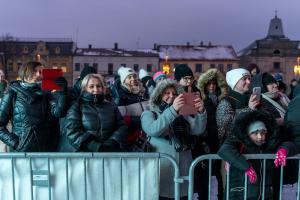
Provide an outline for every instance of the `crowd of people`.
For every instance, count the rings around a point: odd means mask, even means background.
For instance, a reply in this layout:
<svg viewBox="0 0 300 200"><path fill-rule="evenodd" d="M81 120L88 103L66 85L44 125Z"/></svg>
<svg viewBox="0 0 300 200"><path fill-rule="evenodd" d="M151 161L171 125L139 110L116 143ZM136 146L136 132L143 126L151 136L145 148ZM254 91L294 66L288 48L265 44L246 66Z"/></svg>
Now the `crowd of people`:
<svg viewBox="0 0 300 200"><path fill-rule="evenodd" d="M19 69L19 80L9 82L5 80L4 73L0 70L0 129L1 151L20 152L127 152L134 151L135 141L144 134L148 135L152 151L169 154L175 158L179 165L181 175L188 175L188 170L193 159L205 154L218 154L223 160L213 162L212 174L216 177L218 184L218 200L226 196L226 174L230 172L229 199L243 199L244 193L245 173L248 180L247 199L260 199L262 194L262 175L263 165L261 160L247 160L242 154L262 154L267 153L276 154L276 159L266 161L265 199L278 199L278 188L280 183L278 166L290 167L284 175L284 184L297 182L297 164L286 161L286 157L297 154L300 149L300 85L294 78L288 87L279 74L273 75L267 72L262 72L256 64L251 64L246 68L233 69L224 74L213 67L200 75L197 80L187 64L177 64L173 78L160 71L151 76L142 68L138 73L129 67L120 66L113 83L108 84L103 76L97 73L93 67L85 67L76 81L73 87L69 87L65 77L58 77L53 81L62 89L50 91L41 88L43 64L36 62L28 62ZM174 195L172 166L162 159L160 170L160 199L171 199ZM195 191L200 199L208 199L208 162L203 161L195 168ZM187 198L187 184L181 184L181 198ZM188 101L192 101L192 111L182 112Z"/></svg>

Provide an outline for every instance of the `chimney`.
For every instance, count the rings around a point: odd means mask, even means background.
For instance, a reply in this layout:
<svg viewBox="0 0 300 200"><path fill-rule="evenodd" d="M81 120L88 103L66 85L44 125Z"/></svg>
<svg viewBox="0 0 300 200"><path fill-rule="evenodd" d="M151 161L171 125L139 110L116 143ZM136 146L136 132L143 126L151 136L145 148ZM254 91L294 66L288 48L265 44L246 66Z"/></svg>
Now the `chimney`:
<svg viewBox="0 0 300 200"><path fill-rule="evenodd" d="M210 46L211 48L212 44L211 41L209 41L208 46Z"/></svg>
<svg viewBox="0 0 300 200"><path fill-rule="evenodd" d="M157 50L157 44L155 42L154 45L153 50Z"/></svg>
<svg viewBox="0 0 300 200"><path fill-rule="evenodd" d="M190 42L188 42L186 43L187 47L190 47Z"/></svg>
<svg viewBox="0 0 300 200"><path fill-rule="evenodd" d="M114 43L114 50L118 50L118 43L116 43L118 42Z"/></svg>
<svg viewBox="0 0 300 200"><path fill-rule="evenodd" d="M203 46L204 44L202 40L200 43L200 46Z"/></svg>
<svg viewBox="0 0 300 200"><path fill-rule="evenodd" d="M89 43L88 48L91 49L92 47L91 43L90 45Z"/></svg>

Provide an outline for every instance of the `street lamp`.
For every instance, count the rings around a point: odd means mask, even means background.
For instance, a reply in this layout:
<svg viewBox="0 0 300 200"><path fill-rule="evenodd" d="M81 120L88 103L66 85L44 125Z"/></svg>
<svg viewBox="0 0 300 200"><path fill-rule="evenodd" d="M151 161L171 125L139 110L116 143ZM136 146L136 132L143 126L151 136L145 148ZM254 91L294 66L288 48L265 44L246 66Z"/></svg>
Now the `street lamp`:
<svg viewBox="0 0 300 200"><path fill-rule="evenodd" d="M294 74L297 75L295 76L300 75L300 57L298 57L297 60L297 65L294 66Z"/></svg>
<svg viewBox="0 0 300 200"><path fill-rule="evenodd" d="M168 55L166 55L165 58L165 63L163 65L163 72L168 75L170 72L170 65L168 63Z"/></svg>

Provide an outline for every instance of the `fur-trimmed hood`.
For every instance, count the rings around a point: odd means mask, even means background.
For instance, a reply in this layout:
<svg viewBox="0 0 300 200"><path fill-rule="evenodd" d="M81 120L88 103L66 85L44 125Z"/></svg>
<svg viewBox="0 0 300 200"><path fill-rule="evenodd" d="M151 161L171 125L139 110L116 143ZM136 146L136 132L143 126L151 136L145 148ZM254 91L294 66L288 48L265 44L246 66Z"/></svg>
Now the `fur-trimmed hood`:
<svg viewBox="0 0 300 200"><path fill-rule="evenodd" d="M267 129L266 142L263 146L265 150L273 151L278 145L280 140L279 139L278 125L277 124L275 120L267 115L267 114L260 111L248 111L250 110L240 113L234 121L232 132L236 138L242 142L246 147L255 147L256 146L250 139L247 132L247 129L250 124L255 121L262 121L265 125Z"/></svg>
<svg viewBox="0 0 300 200"><path fill-rule="evenodd" d="M165 79L165 80L160 81L156 86L151 95L149 101L149 105L151 109L157 109L159 105L161 100L162 94L166 88L170 87L174 87L176 90L178 94L181 89L177 82L174 80L169 79Z"/></svg>
<svg viewBox="0 0 300 200"><path fill-rule="evenodd" d="M197 86L199 89L204 100L207 98L207 93L205 88L207 84L210 80L215 79L217 84L217 95L219 100L220 100L228 94L228 87L226 83L225 78L221 72L219 70L215 69L209 69L199 77L198 81Z"/></svg>

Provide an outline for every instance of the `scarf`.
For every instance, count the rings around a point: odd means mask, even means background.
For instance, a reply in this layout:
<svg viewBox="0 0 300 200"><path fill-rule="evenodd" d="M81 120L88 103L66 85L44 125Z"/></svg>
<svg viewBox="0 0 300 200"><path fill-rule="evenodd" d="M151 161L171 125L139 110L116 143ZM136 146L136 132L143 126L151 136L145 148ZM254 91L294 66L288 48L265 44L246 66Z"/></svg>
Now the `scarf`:
<svg viewBox="0 0 300 200"><path fill-rule="evenodd" d="M263 96L262 97L272 104L280 114L281 118L284 118L286 111L281 105L271 98L270 99L270 94L269 96L265 93L261 95Z"/></svg>

